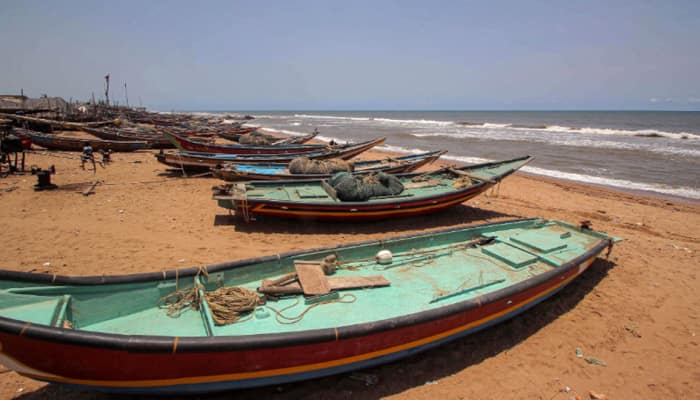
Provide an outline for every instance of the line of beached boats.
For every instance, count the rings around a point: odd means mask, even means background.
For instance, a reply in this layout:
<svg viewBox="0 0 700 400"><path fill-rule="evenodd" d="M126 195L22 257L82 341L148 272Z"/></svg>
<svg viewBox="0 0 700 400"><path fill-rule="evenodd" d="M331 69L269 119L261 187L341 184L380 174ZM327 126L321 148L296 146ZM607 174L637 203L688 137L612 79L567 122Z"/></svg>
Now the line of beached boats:
<svg viewBox="0 0 700 400"><path fill-rule="evenodd" d="M0 270L0 363L23 375L44 381L119 393L181 395L280 384L361 369L397 360L465 336L512 317L552 296L581 274L619 239L590 229L587 224L577 225L535 218L448 229L342 245L332 244L312 249L200 267L130 275L77 277ZM245 220L289 218L360 222L428 214L456 206L494 186L532 160L530 156L461 167L448 166L425 172L414 171L437 160L445 150L350 163L346 161L385 141L384 137L360 143L334 144L305 144L314 134L289 140L260 135L248 144L215 142L215 135L241 140L255 134L246 127L236 126L193 130L173 125L157 130L84 127L85 131L102 139L74 139L20 130L40 146L51 149L81 151L86 146L116 151L162 149L155 155L160 163L184 172L207 171L228 182L213 188L214 201ZM162 151L171 145L176 151Z"/></svg>
<svg viewBox="0 0 700 400"><path fill-rule="evenodd" d="M286 139L257 135L248 128L238 125L201 132L197 135L186 129L160 128L157 132L134 129L84 127L84 131L102 139L96 140L38 133L19 129L21 134L30 136L33 142L43 147L62 150L80 150L88 144L95 150L127 151L158 147L162 151L155 155L158 161L183 172L207 171L224 180L237 182L216 187L213 196L219 205L248 221L263 216L328 220L361 221L404 217L432 213L457 205L483 192L531 161L529 156L459 168L444 168L427 173L418 174L412 172L437 160L446 151L436 151L398 157L343 163L337 168L333 160L348 160L384 142L385 138L345 144L308 143L317 133ZM289 165L300 158L325 165L331 165L330 169L294 171ZM353 174L354 179L329 185L334 174L345 171ZM240 143L213 141L211 132L234 139ZM395 187L389 190L381 179L386 181L385 174L395 175ZM254 136L258 143L242 145L243 137ZM167 142L178 150L173 152L163 152ZM342 191L363 192L364 196L348 195Z"/></svg>

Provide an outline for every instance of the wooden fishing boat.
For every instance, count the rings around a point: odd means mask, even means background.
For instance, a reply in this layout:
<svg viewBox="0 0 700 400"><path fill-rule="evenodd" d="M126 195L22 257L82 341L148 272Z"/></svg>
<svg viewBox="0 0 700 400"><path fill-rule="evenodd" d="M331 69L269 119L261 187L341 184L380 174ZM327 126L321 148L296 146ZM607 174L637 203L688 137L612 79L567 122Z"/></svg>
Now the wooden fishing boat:
<svg viewBox="0 0 700 400"><path fill-rule="evenodd" d="M209 143L200 142L168 131L163 131L163 133L176 147L182 151L226 154L249 155L280 154L296 154L317 152L333 146L326 144L317 144L313 145L305 144L281 145L278 146L266 145L257 146L253 145L229 144Z"/></svg>
<svg viewBox="0 0 700 400"><path fill-rule="evenodd" d="M84 127L83 131L104 140L127 141L143 141L149 144L149 147L155 149L171 149L175 147L166 137L159 133L154 132L150 133L140 132L133 132L128 130L97 128L90 128Z"/></svg>
<svg viewBox="0 0 700 400"><path fill-rule="evenodd" d="M328 179L332 174L293 174L288 171L288 164L239 164L229 163L222 166L216 166L211 169L214 176L226 181L249 180L299 180ZM381 159L354 162L354 173L371 173L382 172L395 174L411 172L438 159L445 151L435 151L393 158L389 157Z"/></svg>
<svg viewBox="0 0 700 400"><path fill-rule="evenodd" d="M12 119L12 120L21 121L42 126L50 127L51 129L64 130L79 130L86 127L96 127L116 124L116 120L88 122L79 122L63 121L18 115L16 114L0 113L0 117Z"/></svg>
<svg viewBox="0 0 700 400"><path fill-rule="evenodd" d="M142 141L121 141L94 139L87 139L49 134L44 134L26 129L16 128L15 131L21 135L25 135L31 138L33 144L52 150L73 151L82 151L85 146L89 144L95 151L104 150L110 150L114 152L130 152L141 149L149 149L149 143Z"/></svg>
<svg viewBox="0 0 700 400"><path fill-rule="evenodd" d="M362 153L384 142L385 138L381 138L374 140L353 144L342 145L324 149L320 151L312 153L306 153L267 155L241 155L191 152L182 152L168 153L162 152L155 155L158 161L168 166L189 171L208 171L210 168L227 163L242 163L246 164L259 163L288 163L296 157L303 156L313 159L323 159L336 158L349 159Z"/></svg>
<svg viewBox="0 0 700 400"><path fill-rule="evenodd" d="M131 275L75 277L0 270L0 363L32 379L105 391L135 394L188 394L273 385L331 375L392 362L487 328L521 313L553 295L586 270L607 249L608 255L616 239L606 234L556 221L526 219L430 232L268 256L201 267ZM182 295L192 296L192 305L182 302Z"/></svg>
<svg viewBox="0 0 700 400"><path fill-rule="evenodd" d="M332 187L325 180L307 181L251 181L246 183L228 184L215 187L213 197L221 207L234 211L247 221L258 215L291 218L346 221L364 221L405 217L433 213L462 203L480 194L531 161L532 157L526 156L510 160L486 163L458 168L446 168L422 174L418 173L398 175L405 190L398 194L372 198L366 201L340 201Z"/></svg>

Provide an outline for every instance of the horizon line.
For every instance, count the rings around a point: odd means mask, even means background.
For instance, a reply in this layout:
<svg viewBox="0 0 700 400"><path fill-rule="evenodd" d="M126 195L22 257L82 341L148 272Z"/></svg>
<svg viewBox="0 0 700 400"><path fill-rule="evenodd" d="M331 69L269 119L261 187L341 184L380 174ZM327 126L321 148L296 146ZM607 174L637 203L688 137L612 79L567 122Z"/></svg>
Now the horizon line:
<svg viewBox="0 0 700 400"><path fill-rule="evenodd" d="M307 112L311 111L320 112L700 112L700 109L689 110L679 109L417 109L350 109L315 109L311 108L305 109L287 109L283 108L259 109L205 109L201 108L193 109L180 109L160 110L155 108L151 108L152 111L169 112Z"/></svg>

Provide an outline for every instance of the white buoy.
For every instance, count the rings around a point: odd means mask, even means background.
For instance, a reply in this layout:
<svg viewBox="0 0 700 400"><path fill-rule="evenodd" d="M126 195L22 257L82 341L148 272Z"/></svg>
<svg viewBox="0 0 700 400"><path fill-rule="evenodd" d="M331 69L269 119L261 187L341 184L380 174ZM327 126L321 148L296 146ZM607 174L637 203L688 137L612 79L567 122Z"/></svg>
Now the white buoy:
<svg viewBox="0 0 700 400"><path fill-rule="evenodd" d="M388 264L392 263L392 260L393 256L391 252L391 251L384 249L386 250L381 250L376 254L375 258L378 264Z"/></svg>

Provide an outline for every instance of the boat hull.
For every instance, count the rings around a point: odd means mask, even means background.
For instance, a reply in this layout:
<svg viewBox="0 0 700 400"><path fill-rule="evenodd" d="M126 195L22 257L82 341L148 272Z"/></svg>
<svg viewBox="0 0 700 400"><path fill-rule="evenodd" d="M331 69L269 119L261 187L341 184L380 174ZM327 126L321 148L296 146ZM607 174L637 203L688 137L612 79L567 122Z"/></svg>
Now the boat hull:
<svg viewBox="0 0 700 400"><path fill-rule="evenodd" d="M87 139L45 135L37 132L20 129L17 129L18 133L31 137L32 143L47 149L54 150L81 152L85 146L89 144L94 151L105 150L110 150L116 152L132 152L138 150L151 148L149 144L143 141L120 141L104 140L94 139L96 140Z"/></svg>
<svg viewBox="0 0 700 400"><path fill-rule="evenodd" d="M329 221L360 222L425 215L441 211L462 203L486 191L531 161L532 157L526 156L515 159L475 165L461 168L461 173L468 174L473 178L468 186L460 188L453 187L455 180L450 180L448 190L436 190L428 189L416 195L407 190L394 196L387 196L378 200L372 199L365 201L331 201L328 193L323 187L323 181L250 181L244 184L229 184L214 188L213 198L219 206L233 211L248 221L255 216L268 216L284 218L309 219ZM419 176L437 176L442 170L432 172L397 175L407 185ZM298 194L304 191L303 184L318 190L321 200L303 198ZM492 167L500 168L495 175L480 179L467 171L478 171ZM298 199L288 195L286 199L280 198L277 194L297 192ZM440 181L443 186L447 187L448 183Z"/></svg>
<svg viewBox="0 0 700 400"><path fill-rule="evenodd" d="M308 153L317 152L327 148L326 144L312 145L303 144L297 145L281 145L277 146L271 145L262 146L234 144L225 144L207 143L190 140L188 138L164 131L164 135L178 148L184 151L223 154L246 155L263 155L294 154Z"/></svg>
<svg viewBox="0 0 700 400"><path fill-rule="evenodd" d="M263 165L259 168L250 168L242 169L233 164L233 168L212 168L212 173L216 177L226 181L251 180L287 180L326 179L332 176L332 174L293 174L286 172L287 164L271 164ZM355 173L371 173L382 172L391 174L406 173L412 172L423 166L432 163L447 151L436 151L417 156L400 157L395 160L400 162L395 164L387 163L386 166L381 165L381 161L366 161L355 164ZM370 168L362 169L357 168L363 163L377 165ZM266 167L269 169L279 170L272 173L265 171Z"/></svg>
<svg viewBox="0 0 700 400"><path fill-rule="evenodd" d="M115 131L93 128L83 128L82 130L103 140L120 141L142 141L148 143L150 149L173 149L175 147L168 139L161 135L154 132L153 134L143 133L134 133L126 131Z"/></svg>
<svg viewBox="0 0 700 400"><path fill-rule="evenodd" d="M363 204L354 203L350 204L341 202L329 204L305 204L286 202L259 201L255 199L235 200L223 199L217 200L220 207L231 209L243 215L254 215L298 219L311 219L325 221L360 222L425 215L438 212L462 203L488 190L493 184L484 183L469 190L461 191L444 196L422 199L418 201L406 201L394 203L374 204L367 202Z"/></svg>
<svg viewBox="0 0 700 400"><path fill-rule="evenodd" d="M297 157L305 156L314 159L318 159L341 158L346 160L356 156L384 142L384 137L376 140L356 144L333 150L327 150L315 153L304 153L269 155L232 155L208 153L190 153L186 152L170 153L160 153L155 155L159 162L174 168L183 169L189 171L207 171L211 168L228 163L264 164L269 163L288 163Z"/></svg>
<svg viewBox="0 0 700 400"><path fill-rule="evenodd" d="M26 376L44 381L82 386L112 392L155 394L199 393L277 384L314 378L373 366L397 360L459 338L513 317L553 295L586 270L600 253L612 245L612 239L602 239L578 257L559 267L534 278L475 299L464 301L442 309L429 311L399 319L373 322L372 327L360 325L315 331L298 337L294 344L279 340L273 335L252 336L247 343L206 343L206 338L174 338L130 337L128 343L119 343L99 335L80 331L57 337L43 327L0 318L0 342L2 346L0 362Z"/></svg>

